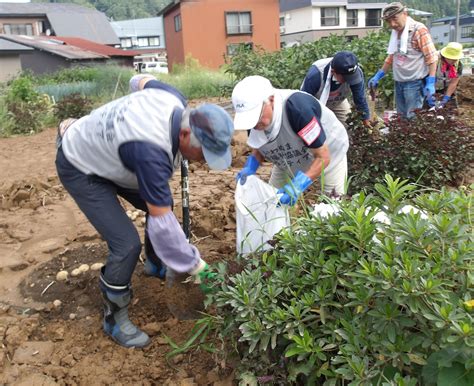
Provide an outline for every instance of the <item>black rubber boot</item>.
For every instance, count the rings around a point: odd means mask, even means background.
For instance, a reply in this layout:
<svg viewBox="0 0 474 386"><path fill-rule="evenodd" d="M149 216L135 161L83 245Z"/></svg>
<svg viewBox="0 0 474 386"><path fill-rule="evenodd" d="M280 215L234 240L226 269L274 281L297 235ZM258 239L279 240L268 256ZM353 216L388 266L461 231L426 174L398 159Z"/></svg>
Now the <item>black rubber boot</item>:
<svg viewBox="0 0 474 386"><path fill-rule="evenodd" d="M123 346L128 348L132 347L141 348L147 346L151 341L147 334L136 327L130 320L128 314L128 306L132 297L132 292L129 286L110 286L101 275L100 282L100 287L103 295L104 305L104 313L103 326L105 333L111 337L114 341Z"/></svg>

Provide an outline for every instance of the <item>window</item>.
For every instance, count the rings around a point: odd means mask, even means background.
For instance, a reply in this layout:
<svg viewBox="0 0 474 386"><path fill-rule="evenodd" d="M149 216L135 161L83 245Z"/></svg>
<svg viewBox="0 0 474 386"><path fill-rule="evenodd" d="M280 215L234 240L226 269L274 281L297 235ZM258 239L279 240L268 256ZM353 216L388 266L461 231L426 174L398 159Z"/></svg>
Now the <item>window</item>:
<svg viewBox="0 0 474 386"><path fill-rule="evenodd" d="M358 26L358 11L356 10L347 10L347 26L350 27L354 27Z"/></svg>
<svg viewBox="0 0 474 386"><path fill-rule="evenodd" d="M381 9L366 9L366 19L365 23L367 27L371 26L372 27L377 27L381 26Z"/></svg>
<svg viewBox="0 0 474 386"><path fill-rule="evenodd" d="M321 8L321 26L338 26L339 24L339 8L332 7L330 8Z"/></svg>
<svg viewBox="0 0 474 386"><path fill-rule="evenodd" d="M182 30L182 26L181 15L179 14L174 17L174 19L175 31L177 32Z"/></svg>
<svg viewBox="0 0 474 386"><path fill-rule="evenodd" d="M149 43L148 38L138 38L138 46L141 47L145 47L149 46Z"/></svg>
<svg viewBox="0 0 474 386"><path fill-rule="evenodd" d="M473 26L464 26L462 27L461 28L461 38L470 38L474 37L474 30Z"/></svg>
<svg viewBox="0 0 474 386"><path fill-rule="evenodd" d="M448 37L449 35L449 33L447 32L443 34L444 37Z"/></svg>
<svg viewBox="0 0 474 386"><path fill-rule="evenodd" d="M149 42L149 45L152 46L159 46L160 44L160 39L157 35L157 37L150 37L148 38Z"/></svg>
<svg viewBox="0 0 474 386"><path fill-rule="evenodd" d="M239 43L231 44L227 45L227 55L231 56L236 54L241 48L245 48L249 50L252 50L253 48L253 43L249 42L251 43Z"/></svg>
<svg viewBox="0 0 474 386"><path fill-rule="evenodd" d="M246 34L252 34L251 12L225 12L226 24L226 29L227 35Z"/></svg>
<svg viewBox="0 0 474 386"><path fill-rule="evenodd" d="M121 44L121 47L124 48L131 48L132 46L132 42L131 38L125 38L120 40Z"/></svg>
<svg viewBox="0 0 474 386"><path fill-rule="evenodd" d="M5 24L3 25L5 34L20 35L27 35L31 36L33 35L33 31L32 24Z"/></svg>
<svg viewBox="0 0 474 386"><path fill-rule="evenodd" d="M279 19L279 23L280 27L283 26L285 26L285 19L284 17L280 17Z"/></svg>

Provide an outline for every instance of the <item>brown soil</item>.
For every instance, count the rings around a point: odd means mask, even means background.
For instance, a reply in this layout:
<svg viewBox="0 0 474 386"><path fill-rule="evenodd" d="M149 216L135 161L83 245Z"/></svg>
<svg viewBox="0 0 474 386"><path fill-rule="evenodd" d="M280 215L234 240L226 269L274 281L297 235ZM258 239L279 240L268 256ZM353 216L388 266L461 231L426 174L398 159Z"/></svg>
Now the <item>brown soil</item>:
<svg viewBox="0 0 474 386"><path fill-rule="evenodd" d="M233 369L216 354L211 354L203 350L176 355L167 361L166 354L172 350L169 339L179 345L184 343L194 325L192 320L179 321L169 310L186 315L183 303L194 301L191 308L196 312L202 308L202 296L197 287L177 280L177 285L167 288L159 279L147 277L143 274L143 264L139 262L132 280L134 296L130 310L131 319L152 337L152 344L143 350L125 349L116 344L103 334L101 326L101 300L97 285L98 270L90 270L59 282L55 275L62 270L70 272L83 264L104 263L107 251L103 242L59 183L55 170L55 129L49 129L36 135L0 139L0 384L23 385L127 384L142 385L233 385ZM244 164L248 151L245 145L246 132L238 132L234 138L232 170L224 172L209 171L205 165L190 164L190 201L192 242L197 246L205 259L211 262L226 260L232 261L231 270L237 272L242 268L234 261L235 241L234 175ZM460 96L462 110L467 118L472 117L472 94L474 78L462 80ZM178 172L171 184L175 200L175 214L181 219L180 177ZM143 213L136 213L136 226L143 235ZM269 166L258 172L265 178L269 176Z"/></svg>

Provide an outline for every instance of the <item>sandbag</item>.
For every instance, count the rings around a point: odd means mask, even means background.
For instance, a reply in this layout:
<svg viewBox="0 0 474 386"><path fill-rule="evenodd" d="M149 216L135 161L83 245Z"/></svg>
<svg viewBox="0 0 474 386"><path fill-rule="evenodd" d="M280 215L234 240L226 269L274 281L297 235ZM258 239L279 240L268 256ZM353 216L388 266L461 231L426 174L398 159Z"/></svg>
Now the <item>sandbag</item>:
<svg viewBox="0 0 474 386"><path fill-rule="evenodd" d="M236 240L237 246L236 246L238 254L246 254L270 249L271 245L266 242L283 228L290 226L290 220L287 205L277 206L278 202L277 189L261 180L256 175L248 176L245 185L238 183L235 192L236 222L237 230Z"/></svg>

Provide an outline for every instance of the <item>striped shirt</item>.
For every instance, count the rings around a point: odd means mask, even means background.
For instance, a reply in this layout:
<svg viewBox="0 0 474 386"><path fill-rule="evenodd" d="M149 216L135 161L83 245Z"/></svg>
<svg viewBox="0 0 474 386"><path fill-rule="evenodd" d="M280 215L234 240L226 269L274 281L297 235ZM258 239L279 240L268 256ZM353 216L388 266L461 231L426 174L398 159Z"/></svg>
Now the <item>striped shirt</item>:
<svg viewBox="0 0 474 386"><path fill-rule="evenodd" d="M438 61L438 55L437 51L427 27L420 23L416 23L422 26L413 31L412 41L411 41L413 49L423 53L425 62L427 66ZM389 55L385 61L387 64L391 65L393 62L393 55ZM407 18L407 23L409 23L409 18Z"/></svg>

